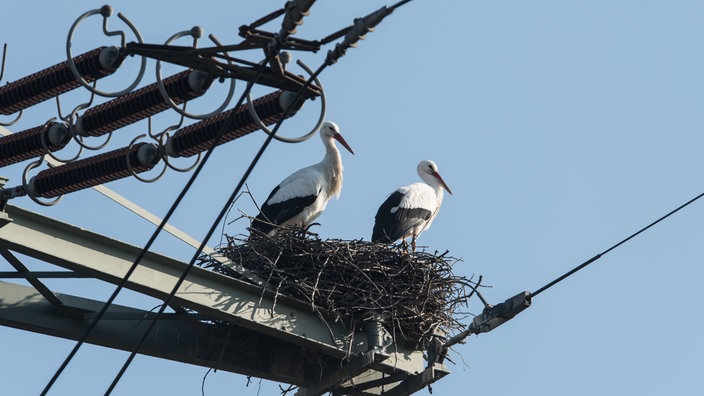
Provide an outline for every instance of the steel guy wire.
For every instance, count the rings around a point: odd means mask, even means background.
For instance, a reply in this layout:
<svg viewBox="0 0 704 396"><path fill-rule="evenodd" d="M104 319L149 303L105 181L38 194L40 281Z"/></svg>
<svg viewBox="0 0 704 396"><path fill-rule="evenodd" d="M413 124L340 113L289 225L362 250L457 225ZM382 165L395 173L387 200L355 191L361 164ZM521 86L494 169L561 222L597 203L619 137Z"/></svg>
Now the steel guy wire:
<svg viewBox="0 0 704 396"><path fill-rule="evenodd" d="M619 247L640 234L664 220L687 206L693 203L702 197L704 194L703 192L695 197L646 226L602 252L598 254L552 281L530 294L534 297L558 283L590 264L596 261L604 255Z"/></svg>

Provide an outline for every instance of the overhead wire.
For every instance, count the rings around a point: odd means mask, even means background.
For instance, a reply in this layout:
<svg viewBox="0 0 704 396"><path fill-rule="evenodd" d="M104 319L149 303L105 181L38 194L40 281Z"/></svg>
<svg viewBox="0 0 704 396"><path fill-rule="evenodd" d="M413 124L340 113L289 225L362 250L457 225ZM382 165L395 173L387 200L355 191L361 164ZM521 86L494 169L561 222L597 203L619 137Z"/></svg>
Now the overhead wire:
<svg viewBox="0 0 704 396"><path fill-rule="evenodd" d="M149 335L182 285L201 253L224 217L231 208L235 199L283 123L290 110L290 107L279 119L272 131L267 137L239 181L203 239L200 245L157 313L151 320L150 324L110 385L105 394L109 395L114 389L140 350ZM227 125L221 129L196 169L147 243L114 292L94 319L84 335L71 352L42 393L44 396L103 316L151 246L190 188L210 156L226 129ZM703 192L678 207L598 254L529 294L534 297L554 286L614 250L703 197ZM329 64L325 62L307 81L305 85L299 90L295 100L299 100L302 93ZM266 62L262 62L257 74L253 81L248 84L244 94L239 100L236 107L241 105L246 96L259 77ZM393 9L412 0L402 0L389 9ZM205 379L212 368L205 375L203 379L203 392Z"/></svg>
<svg viewBox="0 0 704 396"><path fill-rule="evenodd" d="M210 147L203 156L200 162L187 182L145 245L139 253L126 273L111 295L107 300L79 340L56 371L43 390L40 395L43 396L48 392L102 318L114 301L153 244L187 193L190 189L214 150L232 122L235 114L235 112L221 128ZM234 108L241 106L245 99L248 92L254 84L249 83ZM257 81L260 76L263 72L266 62L262 62L259 67L253 81ZM199 251L202 251L204 245L201 245Z"/></svg>
<svg viewBox="0 0 704 396"><path fill-rule="evenodd" d="M80 348L105 314L138 266L189 190L232 121L232 117L223 126L189 179L167 212L114 291L102 307L79 340L41 392L42 396L46 395ZM286 117L291 110L290 106L280 118L272 132L268 136L237 185L191 260L157 314L131 354L112 382L106 393L110 394L140 349L145 340L187 276L205 246L205 241L209 240L231 204L239 192ZM255 77L250 81L235 107L239 107L263 72L265 64L276 54L268 54L265 60L259 64ZM296 95L296 101L300 98L303 92L317 77L326 67L332 64L328 59L310 77ZM402 0L387 9L389 13L412 0ZM374 23L378 23L380 19Z"/></svg>
<svg viewBox="0 0 704 396"><path fill-rule="evenodd" d="M244 173L210 228L202 240L203 241L184 270L168 296L157 313L151 320L150 324L110 385L105 395L109 395L113 390L141 348L146 339L151 332L189 273L195 264L207 242L218 227L224 216L227 212L233 200L236 198L244 184L265 151L266 150L286 118L292 107L288 107L281 116L271 133L267 137L257 153ZM296 94L294 101L299 100L306 89L329 64L324 63L316 70L299 90Z"/></svg>
<svg viewBox="0 0 704 396"><path fill-rule="evenodd" d="M205 387L206 379L208 375L213 369L214 368L208 368L208 369L203 377L201 385L201 390L202 396L205 396Z"/></svg>
<svg viewBox="0 0 704 396"><path fill-rule="evenodd" d="M225 215L245 184L249 176L276 135L279 129L292 109L292 106L285 110L272 130L268 135L261 147L240 179L238 183L204 237L201 244L186 267L158 312L152 320L149 326L113 380L105 394L108 395L112 392L139 351L148 336L151 332L184 281L190 271L194 266L208 240L210 239ZM305 90L315 81L322 71L329 66L336 62L330 62L330 56L328 56L324 62L310 76L305 83L298 91L295 96L294 102L300 99ZM402 0L390 7L387 15L400 6L412 0ZM260 73L258 73L256 78L248 84L245 90L245 94L249 91L256 81ZM372 23L377 24L381 19L379 19ZM344 55L344 52L337 57ZM260 64L266 64L266 61ZM214 143L217 143L217 137Z"/></svg>
<svg viewBox="0 0 704 396"><path fill-rule="evenodd" d="M206 242L210 239L225 215L245 184L249 176L276 135L279 129L293 108L289 106L283 113L274 127L267 137L234 189L203 239L201 244L186 267L166 299L141 338L119 371L106 391L105 395L109 395L114 389L141 348L143 344L170 303L204 249ZM300 100L304 92L317 78L324 69L337 61L330 62L330 52L325 61L310 76L302 87L296 93L294 101ZM261 65L256 76L248 85L240 101L244 98L257 80L263 69ZM412 0L402 0L387 9L387 15L400 6ZM363 23L362 27L368 30L382 20L384 16L373 21L371 27ZM345 40L343 45L354 46ZM342 53L338 53L337 58L345 54L343 50ZM218 136L210 150L217 144ZM265 65L268 60L259 64Z"/></svg>
<svg viewBox="0 0 704 396"><path fill-rule="evenodd" d="M531 294L532 298L536 296L560 282L599 259L603 256L624 244L652 227L698 200L704 196L704 192L703 192L661 217L634 233L600 253L591 258L550 282L541 287Z"/></svg>

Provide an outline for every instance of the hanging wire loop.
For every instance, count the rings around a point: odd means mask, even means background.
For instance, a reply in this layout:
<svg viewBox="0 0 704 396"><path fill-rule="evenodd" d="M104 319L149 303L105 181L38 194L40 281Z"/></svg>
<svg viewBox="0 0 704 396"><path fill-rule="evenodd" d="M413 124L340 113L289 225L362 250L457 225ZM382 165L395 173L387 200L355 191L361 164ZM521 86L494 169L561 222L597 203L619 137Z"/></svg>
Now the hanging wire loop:
<svg viewBox="0 0 704 396"><path fill-rule="evenodd" d="M279 141L289 143L299 143L307 140L315 134L320 128L325 119L326 111L326 98L324 90L320 81L317 76L313 78L313 80L320 90L321 106L320 114L317 122L311 130L311 131L301 136L293 138L288 138L274 133L264 124L254 108L253 102L251 97L251 93L248 92L246 97L247 101L247 107L251 115L258 127L270 136ZM297 64L302 68L312 77L314 76L314 72L303 62L301 60L297 60Z"/></svg>
<svg viewBox="0 0 704 396"><path fill-rule="evenodd" d="M82 76L77 67L72 54L72 44L75 31L78 26L86 19L94 15L100 14L103 18L103 31L106 36L112 36L119 35L121 38L122 49L125 47L125 33L121 31L109 31L107 27L107 21L112 13L112 8L108 6L103 6L102 8L89 11L81 15L72 25L69 31L66 42L66 51L69 68L76 79L83 87L95 94L105 97L117 97L125 94L131 91L139 84L143 77L146 69L146 58L142 56L139 73L133 82L126 88L120 91L114 92L105 92L91 86ZM140 33L130 20L122 14L118 12L118 17L128 26L137 39L139 43L144 43ZM117 59L121 59L124 54L119 54ZM118 49L119 53L123 52Z"/></svg>

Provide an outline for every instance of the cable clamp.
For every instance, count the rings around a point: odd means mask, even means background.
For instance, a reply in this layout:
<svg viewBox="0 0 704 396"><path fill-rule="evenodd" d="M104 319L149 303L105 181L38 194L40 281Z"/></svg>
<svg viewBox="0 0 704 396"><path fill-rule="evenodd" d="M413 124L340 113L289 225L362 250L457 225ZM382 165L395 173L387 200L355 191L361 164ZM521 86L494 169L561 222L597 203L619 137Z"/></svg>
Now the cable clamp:
<svg viewBox="0 0 704 396"><path fill-rule="evenodd" d="M502 303L495 305L487 304L481 314L474 318L469 329L471 333L477 334L491 331L527 308L531 306L531 295L529 291L524 291L508 299Z"/></svg>

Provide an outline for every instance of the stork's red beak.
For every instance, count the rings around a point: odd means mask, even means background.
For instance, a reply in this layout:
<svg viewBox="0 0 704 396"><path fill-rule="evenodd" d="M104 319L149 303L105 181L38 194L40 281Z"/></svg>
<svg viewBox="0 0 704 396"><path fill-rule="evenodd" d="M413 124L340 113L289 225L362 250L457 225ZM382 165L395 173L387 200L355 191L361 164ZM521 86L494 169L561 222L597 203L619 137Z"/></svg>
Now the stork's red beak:
<svg viewBox="0 0 704 396"><path fill-rule="evenodd" d="M351 153L354 155L354 152L348 144L340 133L335 133L334 138L335 139L344 147Z"/></svg>
<svg viewBox="0 0 704 396"><path fill-rule="evenodd" d="M452 191L450 189L444 181L443 179L438 172L436 172L432 174L435 177L440 181L442 187L451 195L453 195Z"/></svg>

